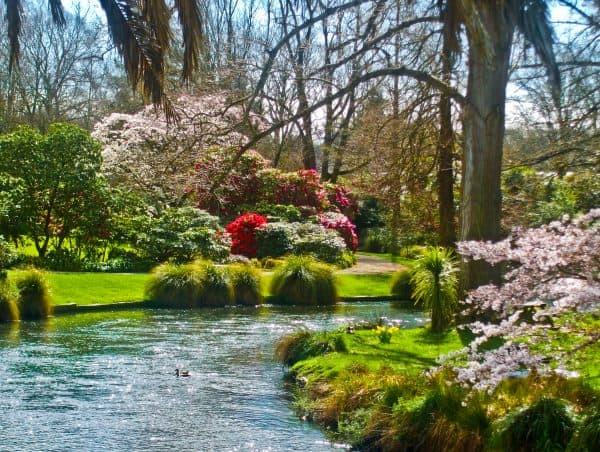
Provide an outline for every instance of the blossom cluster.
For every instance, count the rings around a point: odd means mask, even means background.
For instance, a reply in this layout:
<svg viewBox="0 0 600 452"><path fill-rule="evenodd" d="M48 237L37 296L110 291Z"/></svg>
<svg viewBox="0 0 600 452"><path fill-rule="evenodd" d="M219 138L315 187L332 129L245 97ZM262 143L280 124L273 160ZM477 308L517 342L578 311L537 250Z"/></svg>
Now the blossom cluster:
<svg viewBox="0 0 600 452"><path fill-rule="evenodd" d="M543 357L531 351L533 346L547 342L548 331L559 317L566 313L596 311L600 308L600 209L593 209L588 213L574 220L567 218L534 229L516 230L506 239L497 243L463 242L458 244L458 249L462 256L474 259L482 259L493 264L504 263L509 266L502 285L483 285L470 292L464 303L465 309L464 315L478 320L462 326L477 335L470 345L447 359L446 364L466 359L467 363L454 366L458 382L476 389L491 389L504 378L520 371L535 371L540 374L550 372L549 357L560 367L560 361L568 354ZM502 338L504 345L492 350L482 346L494 338Z"/></svg>
<svg viewBox="0 0 600 452"><path fill-rule="evenodd" d="M230 235L232 241L231 248L232 254L243 255L251 258L257 256L257 248L256 229L266 224L267 222L266 218L260 215L251 213L240 216L226 226L226 230Z"/></svg>
<svg viewBox="0 0 600 452"><path fill-rule="evenodd" d="M327 212L317 216L317 218L319 223L326 228L338 231L344 240L348 249L355 252L358 248L358 236L356 232L356 227L344 214L333 212Z"/></svg>

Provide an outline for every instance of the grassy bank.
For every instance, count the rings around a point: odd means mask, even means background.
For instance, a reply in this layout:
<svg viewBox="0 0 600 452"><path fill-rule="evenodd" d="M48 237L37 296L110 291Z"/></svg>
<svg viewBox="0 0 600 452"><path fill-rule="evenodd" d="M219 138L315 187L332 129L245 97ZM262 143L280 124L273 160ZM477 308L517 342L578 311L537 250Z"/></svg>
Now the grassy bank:
<svg viewBox="0 0 600 452"><path fill-rule="evenodd" d="M144 298L144 288L149 278L149 274L77 273L62 273L48 272L47 276L52 293L52 300L54 305L73 303L80 305L97 304L109 304L118 302L139 301ZM364 295L380 296L389 295L390 281L390 274L376 274L362 275L343 274L335 276L340 297L350 297ZM269 289L272 273L264 273L262 280L262 287L264 295L270 295ZM11 271L11 275L18 271Z"/></svg>
<svg viewBox="0 0 600 452"><path fill-rule="evenodd" d="M294 394L294 405L301 417L318 423L333 440L348 443L360 449L400 451L406 450L441 451L518 450L512 446L519 444L525 450L566 450L596 450L581 446L585 440L597 445L596 436L600 431L600 384L598 377L600 346L598 342L574 353L568 368L579 372L582 377L569 379L553 374L543 377L533 373L523 378L507 379L492 391L470 391L452 382L453 374L449 371L432 377L423 371L435 365L436 358L465 345L455 330L437 336L422 328L391 332L389 343L382 342L382 328L350 332L343 330L327 333L300 332L282 339L278 348L278 357L287 364ZM599 316L590 315L581 319L590 327L590 337L572 337L566 332L555 331L544 346L549 357L555 356L566 344L576 346L595 337ZM542 448L534 446L539 440Z"/></svg>

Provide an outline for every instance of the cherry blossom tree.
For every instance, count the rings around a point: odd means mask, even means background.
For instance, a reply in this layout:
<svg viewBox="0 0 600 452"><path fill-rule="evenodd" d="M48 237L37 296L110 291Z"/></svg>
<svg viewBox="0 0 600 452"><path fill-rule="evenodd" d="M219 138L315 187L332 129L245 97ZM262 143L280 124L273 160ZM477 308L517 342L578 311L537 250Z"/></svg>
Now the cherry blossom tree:
<svg viewBox="0 0 600 452"><path fill-rule="evenodd" d="M177 206L181 204L191 177L194 173L194 166L205 149L214 146L225 147L238 146L248 138L241 131L243 114L240 108L229 105L226 92L219 92L197 96L186 94L180 96L172 103L180 119L177 123L169 122L153 108L149 106L134 114L112 113L96 125L93 136L103 144L103 171L109 181L113 184L127 187L145 195L157 205ZM250 124L245 129L250 130L254 125Z"/></svg>
<svg viewBox="0 0 600 452"><path fill-rule="evenodd" d="M483 260L494 265L502 263L510 267L503 284L498 286L492 284L481 286L470 292L465 302L465 315L476 320L462 326L477 335L468 347L446 358L455 371L459 382L480 390L491 389L506 377L521 371L535 371L541 375L551 371L571 375L562 365L574 350L557 353L549 348L543 353L555 323L562 332L584 338L581 347L592 345L600 341L600 334L586 331L575 321L569 321L567 314L600 311L600 209L594 209L573 221L567 217L535 229L516 230L507 238L497 243L472 241L458 243L458 249L461 254L475 260ZM496 337L504 342L497 348L481 347Z"/></svg>

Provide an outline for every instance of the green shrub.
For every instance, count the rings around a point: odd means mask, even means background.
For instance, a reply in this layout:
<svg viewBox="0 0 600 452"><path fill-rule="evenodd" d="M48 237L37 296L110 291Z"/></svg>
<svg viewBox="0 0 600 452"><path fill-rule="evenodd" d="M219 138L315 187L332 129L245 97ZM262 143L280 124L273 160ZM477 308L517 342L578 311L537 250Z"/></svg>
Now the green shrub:
<svg viewBox="0 0 600 452"><path fill-rule="evenodd" d="M135 237L136 246L145 257L156 263L170 260L176 262L188 262L199 257L220 261L225 259L229 254L231 243L219 224L219 219L202 210L190 207L165 209L159 218L138 217L137 221Z"/></svg>
<svg viewBox="0 0 600 452"><path fill-rule="evenodd" d="M396 272L392 277L391 288L391 294L396 296L402 300L413 300L413 293L414 287L412 281L413 273L412 269L407 269Z"/></svg>
<svg viewBox="0 0 600 452"><path fill-rule="evenodd" d="M14 265L18 258L16 254L9 245L4 239L4 237L0 234L0 270L4 269L9 268Z"/></svg>
<svg viewBox="0 0 600 452"><path fill-rule="evenodd" d="M19 320L19 313L18 306L16 300L16 295L13 287L7 281L3 280L4 281L0 281L0 323L5 322L15 321Z"/></svg>
<svg viewBox="0 0 600 452"><path fill-rule="evenodd" d="M59 249L57 250L50 250L41 260L45 269L54 271L77 272L82 270L83 263L78 253L75 251L67 249Z"/></svg>
<svg viewBox="0 0 600 452"><path fill-rule="evenodd" d="M567 450L571 452L592 452L598 450L600 443L600 408L597 408L595 412L590 413L582 422L569 445Z"/></svg>
<svg viewBox="0 0 600 452"><path fill-rule="evenodd" d="M275 353L278 360L284 364L290 366L302 360L332 352L348 352L347 346L344 340L343 333L317 333L306 330L302 330L282 337L277 343Z"/></svg>
<svg viewBox="0 0 600 452"><path fill-rule="evenodd" d="M154 270L145 288L146 298L158 306L162 307L177 308L189 308L197 306L204 289L204 272L202 267L196 264L177 265L168 263L157 266Z"/></svg>
<svg viewBox="0 0 600 452"><path fill-rule="evenodd" d="M291 256L284 265L276 270L272 282L271 292L279 303L305 305L325 305L334 304L338 298L334 280L333 270L330 266L320 263L309 257L303 256Z"/></svg>
<svg viewBox="0 0 600 452"><path fill-rule="evenodd" d="M349 251L344 251L338 258L335 263L336 266L343 269L345 268L349 268L353 266L357 263L357 259L355 254Z"/></svg>
<svg viewBox="0 0 600 452"><path fill-rule="evenodd" d="M36 269L28 269L20 273L16 280L16 285L18 293L18 297L19 309L22 319L39 319L46 318L51 314L52 310L50 292L46 276L40 271Z"/></svg>
<svg viewBox="0 0 600 452"><path fill-rule="evenodd" d="M275 222L269 223L256 230L257 250L257 255L259 258L270 257L279 257L293 252L295 241L299 239L296 230L296 223L291 223Z"/></svg>
<svg viewBox="0 0 600 452"><path fill-rule="evenodd" d="M292 205L258 203L252 211L268 217L269 221L301 222L302 218L302 215L299 209Z"/></svg>
<svg viewBox="0 0 600 452"><path fill-rule="evenodd" d="M200 306L211 307L219 307L233 304L234 300L234 293L230 277L226 268L222 267L218 267L209 262L206 262L198 264L203 268L203 283L202 292L200 298Z"/></svg>
<svg viewBox="0 0 600 452"><path fill-rule="evenodd" d="M407 245L409 246L402 247L399 252L399 256L409 259L417 259L423 256L423 254L427 251L427 247L419 245Z"/></svg>
<svg viewBox="0 0 600 452"><path fill-rule="evenodd" d="M458 287L457 268L451 251L438 247L430 247L417 262L413 270L411 281L414 287L413 294L415 301L423 304L423 308L431 313L431 328L433 332L441 332L449 325L456 310L458 295Z"/></svg>
<svg viewBox="0 0 600 452"><path fill-rule="evenodd" d="M379 253L384 253L389 251L389 246L391 242L391 234L389 229L383 228L373 228L366 231L366 235L363 241L363 248L365 251Z"/></svg>
<svg viewBox="0 0 600 452"><path fill-rule="evenodd" d="M263 299L261 289L261 275L258 270L248 265L231 265L229 269L231 279L231 283L234 293L234 299L236 304L254 306L262 303Z"/></svg>
<svg viewBox="0 0 600 452"><path fill-rule="evenodd" d="M572 436L575 428L574 423L568 413L564 402L557 399L543 398L527 408L509 416L506 422L507 426L500 433L499 438L504 450L517 451L537 451L541 452L564 451Z"/></svg>
<svg viewBox="0 0 600 452"><path fill-rule="evenodd" d="M286 263L285 259L267 258L269 257L265 258L264 258L259 261L259 267L264 269L271 270L276 268Z"/></svg>
<svg viewBox="0 0 600 452"><path fill-rule="evenodd" d="M310 255L321 261L332 264L336 264L347 250L346 243L336 230L326 229L318 224L306 224L300 224L296 230L299 238L294 242L294 254L301 255Z"/></svg>

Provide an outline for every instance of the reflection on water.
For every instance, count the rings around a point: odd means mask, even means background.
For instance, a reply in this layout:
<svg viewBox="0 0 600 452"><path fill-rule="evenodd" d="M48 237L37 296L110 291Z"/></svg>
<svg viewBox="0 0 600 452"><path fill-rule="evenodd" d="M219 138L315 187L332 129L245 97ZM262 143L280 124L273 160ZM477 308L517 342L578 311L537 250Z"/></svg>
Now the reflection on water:
<svg viewBox="0 0 600 452"><path fill-rule="evenodd" d="M281 335L299 328L325 329L356 319L374 319L381 315L405 320L408 326L419 323L419 315L396 310L385 305L364 303L324 309L304 308L240 308L186 311L157 310L113 313L93 313L59 317L43 322L24 322L0 326L0 450L158 450L177 448L192 450L329 450L333 447L316 428L297 419L291 410L282 385L283 369L273 358L273 344ZM191 378L178 378L174 376L175 368L190 370Z"/></svg>

